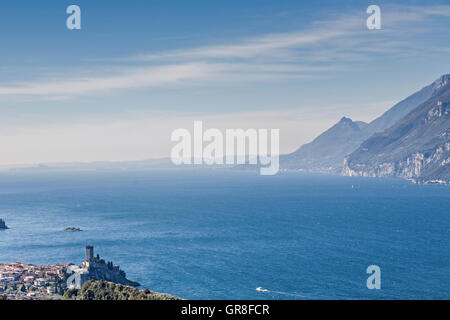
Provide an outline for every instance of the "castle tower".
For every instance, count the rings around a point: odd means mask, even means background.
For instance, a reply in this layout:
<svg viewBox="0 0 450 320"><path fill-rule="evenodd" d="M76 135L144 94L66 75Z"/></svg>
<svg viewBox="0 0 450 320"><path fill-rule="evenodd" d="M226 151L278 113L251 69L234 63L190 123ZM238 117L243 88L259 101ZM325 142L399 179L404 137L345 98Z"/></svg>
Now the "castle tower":
<svg viewBox="0 0 450 320"><path fill-rule="evenodd" d="M91 245L87 245L86 248L86 261L91 262L93 261L94 257L94 247Z"/></svg>

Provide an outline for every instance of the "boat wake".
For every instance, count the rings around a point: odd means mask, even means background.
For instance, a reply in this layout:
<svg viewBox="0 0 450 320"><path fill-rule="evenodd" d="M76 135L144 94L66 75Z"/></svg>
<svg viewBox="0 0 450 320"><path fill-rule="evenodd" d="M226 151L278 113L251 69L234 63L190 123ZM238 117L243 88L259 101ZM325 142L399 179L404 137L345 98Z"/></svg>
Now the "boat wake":
<svg viewBox="0 0 450 320"><path fill-rule="evenodd" d="M280 291L274 291L262 288L263 287L257 287L255 290L259 292L265 293L269 293L274 294L285 295L300 298L306 298L306 296L300 294L284 292Z"/></svg>

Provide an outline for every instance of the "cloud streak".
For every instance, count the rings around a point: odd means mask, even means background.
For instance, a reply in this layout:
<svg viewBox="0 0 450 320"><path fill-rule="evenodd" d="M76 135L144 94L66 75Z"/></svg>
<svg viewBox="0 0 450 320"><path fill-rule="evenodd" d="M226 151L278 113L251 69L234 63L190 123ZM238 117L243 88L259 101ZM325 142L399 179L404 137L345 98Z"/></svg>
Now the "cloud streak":
<svg viewBox="0 0 450 320"><path fill-rule="evenodd" d="M121 72L111 75L80 77L63 76L57 81L33 81L0 87L0 97L34 97L46 99L65 99L85 95L100 95L113 90L163 86L197 82L208 84L210 80L255 81L270 79L295 77L312 78L326 74L330 71L347 68L352 65L369 60L374 54L404 54L417 44L399 40L399 35L407 34L404 28L410 26L411 22L423 22L423 32L434 31L426 29L426 22L431 19L450 16L450 6L407 6L383 10L383 25L386 29L381 30L378 34L374 33L369 37L365 25L365 16L360 14L342 16L336 20L316 21L311 29L275 34L269 34L237 41L231 44L213 45L189 49L134 56L122 59L120 63L127 63ZM376 46L370 45L378 41Z"/></svg>
<svg viewBox="0 0 450 320"><path fill-rule="evenodd" d="M12 87L0 87L0 95L34 95L39 96L54 95L63 97L68 96L84 94L90 94L109 90L146 87L150 87L172 83L176 83L191 79L207 78L213 71L217 71L218 66L202 64L195 64L169 65L148 68L140 68L129 70L118 75L101 77L95 77L65 80L54 82L42 83L38 82L28 83Z"/></svg>
<svg viewBox="0 0 450 320"><path fill-rule="evenodd" d="M335 30L331 31L325 30L320 30L310 33L306 33L305 31L301 31L290 33L266 35L258 38L247 39L240 44L226 45L209 46L187 50L183 50L156 54L140 55L126 59L132 61L152 61L160 59L172 59L176 58L191 59L216 59L245 58L245 59L257 57L278 55L279 52L288 49L309 46L331 39L346 35L349 33L343 30Z"/></svg>

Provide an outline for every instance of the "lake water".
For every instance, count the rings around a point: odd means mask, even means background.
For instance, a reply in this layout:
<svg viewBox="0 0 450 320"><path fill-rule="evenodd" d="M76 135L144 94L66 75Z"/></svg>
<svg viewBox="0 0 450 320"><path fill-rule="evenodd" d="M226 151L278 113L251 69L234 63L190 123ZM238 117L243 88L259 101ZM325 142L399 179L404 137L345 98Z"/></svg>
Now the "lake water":
<svg viewBox="0 0 450 320"><path fill-rule="evenodd" d="M403 180L354 178L328 175L309 175L293 173L281 173L275 176L261 176L254 172L211 170L196 171L166 170L168 171L52 173L37 172L0 174L0 218L4 218L11 229L0 232L0 262L19 261L36 264L51 264L59 262L81 263L84 258L84 245L93 244L101 257L121 265L128 277L155 291L170 293L188 299L416 299L450 299L450 187L431 185L415 185ZM368 290L366 286L366 268L373 264L381 267L381 290ZM83 231L74 233L62 231L69 226L80 227ZM260 293L254 289L260 286L270 291Z"/></svg>

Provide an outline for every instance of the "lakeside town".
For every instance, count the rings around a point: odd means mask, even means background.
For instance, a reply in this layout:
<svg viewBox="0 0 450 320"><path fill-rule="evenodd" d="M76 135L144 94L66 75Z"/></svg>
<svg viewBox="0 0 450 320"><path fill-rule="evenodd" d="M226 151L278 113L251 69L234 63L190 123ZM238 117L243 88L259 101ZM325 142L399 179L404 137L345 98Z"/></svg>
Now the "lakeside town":
<svg viewBox="0 0 450 320"><path fill-rule="evenodd" d="M126 274L119 266L101 259L98 254L94 256L94 247L89 244L86 248L86 258L80 266L70 263L60 263L52 265L47 265L39 266L20 262L4 263L0 263L0 299L17 300L49 300L62 299L62 298L67 289L80 289L86 283L91 280L106 281L132 287L138 287L139 283L127 279Z"/></svg>
<svg viewBox="0 0 450 320"><path fill-rule="evenodd" d="M0 263L0 295L7 299L22 300L49 299L58 299L62 296L65 285L66 271L71 263L60 263L53 265L48 265L40 266L18 262Z"/></svg>
<svg viewBox="0 0 450 320"><path fill-rule="evenodd" d="M137 289L141 286L137 281L129 280L125 272L119 266L111 261L107 261L101 258L99 254L94 254L94 245L85 245L85 258L80 265L68 262L46 265L29 264L18 261L7 263L0 262L0 300L59 300L63 299L72 300L167 300L180 299L169 294L154 292L147 289ZM0 231L9 229L4 220L0 218ZM63 230L73 232L82 230L76 227L70 227Z"/></svg>

